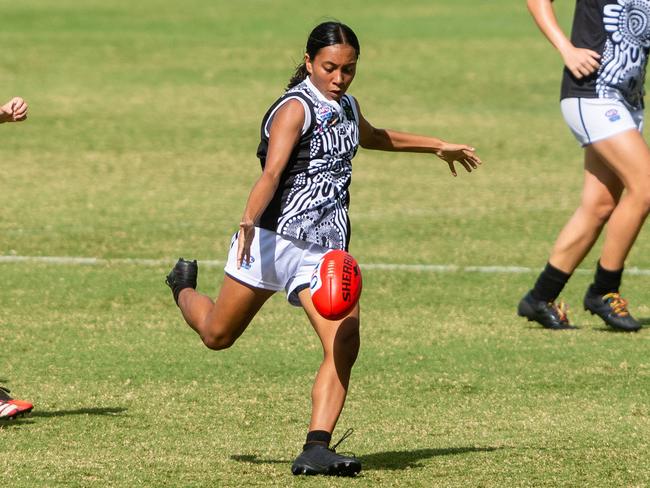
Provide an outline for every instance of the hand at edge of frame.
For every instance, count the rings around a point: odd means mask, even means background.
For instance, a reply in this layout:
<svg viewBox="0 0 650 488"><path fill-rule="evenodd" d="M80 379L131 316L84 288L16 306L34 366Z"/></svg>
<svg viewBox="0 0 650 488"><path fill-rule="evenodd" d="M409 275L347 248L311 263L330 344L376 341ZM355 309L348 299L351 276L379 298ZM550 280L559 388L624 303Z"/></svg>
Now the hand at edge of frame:
<svg viewBox="0 0 650 488"><path fill-rule="evenodd" d="M13 97L13 98L1 106L0 107L0 122L17 122L25 120L27 117L28 106L24 99L20 97Z"/></svg>

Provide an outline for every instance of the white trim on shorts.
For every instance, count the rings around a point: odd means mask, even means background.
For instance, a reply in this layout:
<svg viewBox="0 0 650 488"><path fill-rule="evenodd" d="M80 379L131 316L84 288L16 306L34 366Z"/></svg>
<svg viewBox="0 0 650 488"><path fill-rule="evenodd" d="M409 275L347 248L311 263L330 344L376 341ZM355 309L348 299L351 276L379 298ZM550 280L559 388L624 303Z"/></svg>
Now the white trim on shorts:
<svg viewBox="0 0 650 488"><path fill-rule="evenodd" d="M249 263L245 263L237 270L237 247L238 232L232 238L227 262L224 269L225 273L234 279L252 287L275 291L285 290L289 303L295 306L301 306L298 296L298 292L309 286L313 270L325 253L331 249L319 245L281 235L263 228L255 227L255 235L251 247L251 258Z"/></svg>
<svg viewBox="0 0 650 488"><path fill-rule="evenodd" d="M583 147L598 141L603 140L625 131L632 129L642 132L644 115L643 109L633 110L622 101L617 99L593 98L566 98L561 100L561 110L565 121L578 141Z"/></svg>

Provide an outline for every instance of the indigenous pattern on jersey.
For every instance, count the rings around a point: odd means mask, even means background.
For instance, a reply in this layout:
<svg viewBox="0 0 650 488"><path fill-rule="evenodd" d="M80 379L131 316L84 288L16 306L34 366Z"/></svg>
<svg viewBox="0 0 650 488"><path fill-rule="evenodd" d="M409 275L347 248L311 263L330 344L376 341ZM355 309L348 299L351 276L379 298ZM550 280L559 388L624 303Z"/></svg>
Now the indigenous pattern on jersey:
<svg viewBox="0 0 650 488"><path fill-rule="evenodd" d="M571 40L576 47L591 49L601 54L600 67L597 72L580 80L576 79L565 66L562 87L562 98L576 97L591 98L612 98L624 101L633 109L643 108L645 72L650 46L650 0L577 0L574 18Z"/></svg>
<svg viewBox="0 0 650 488"><path fill-rule="evenodd" d="M274 103L263 118L261 129L261 141L257 153L263 169L266 163L271 123L276 112L283 104L292 99L296 99L301 102L305 111L305 121L300 138L281 177L278 189L261 218L258 226L285 236L313 243L332 249L347 249L350 233L348 210L349 204L349 188L352 170L351 160L356 153L359 143L358 113L354 99L344 94L339 103L326 99L310 81L306 80L290 89Z"/></svg>

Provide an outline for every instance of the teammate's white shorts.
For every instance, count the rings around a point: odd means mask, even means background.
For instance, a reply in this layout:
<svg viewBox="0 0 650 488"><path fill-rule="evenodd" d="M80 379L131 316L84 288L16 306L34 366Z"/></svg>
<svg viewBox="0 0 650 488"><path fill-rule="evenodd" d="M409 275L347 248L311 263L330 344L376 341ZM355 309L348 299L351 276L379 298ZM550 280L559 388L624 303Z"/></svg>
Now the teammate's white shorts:
<svg viewBox="0 0 650 488"><path fill-rule="evenodd" d="M251 255L249 263L242 263L241 269L237 269L238 232L233 236L226 265L224 271L231 277L250 286L275 291L286 290L287 298L292 305L301 306L298 296L298 292L308 287L315 267L326 252L331 249L308 242L283 236L268 230L256 227L254 240L251 246Z"/></svg>
<svg viewBox="0 0 650 488"><path fill-rule="evenodd" d="M643 128L643 120L644 116L643 109L632 110L622 101L615 99L593 98L566 98L561 101L561 110L567 124L582 147L607 138L630 129L637 129L640 133Z"/></svg>

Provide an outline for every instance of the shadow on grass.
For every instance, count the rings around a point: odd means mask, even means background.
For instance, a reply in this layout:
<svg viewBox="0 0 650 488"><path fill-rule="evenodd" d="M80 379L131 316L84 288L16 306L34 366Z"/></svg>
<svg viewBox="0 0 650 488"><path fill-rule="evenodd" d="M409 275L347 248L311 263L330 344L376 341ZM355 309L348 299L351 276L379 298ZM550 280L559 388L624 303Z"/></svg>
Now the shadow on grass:
<svg viewBox="0 0 650 488"><path fill-rule="evenodd" d="M80 408L82 409L51 411L34 411L28 414L12 419L4 419L0 420L0 429L7 428L19 427L37 423L34 419L36 417L46 418L73 415L108 415L113 416L118 415L126 411L126 408Z"/></svg>
<svg viewBox="0 0 650 488"><path fill-rule="evenodd" d="M231 459L235 461L248 463L253 464L288 464L294 461L292 460L280 460L259 458L255 455L231 455Z"/></svg>
<svg viewBox="0 0 650 488"><path fill-rule="evenodd" d="M71 410L65 410L43 411L35 410L28 416L32 418L37 417L41 417L45 418L66 416L73 415L118 415L128 410L120 407L114 408L106 407L108 408L83 408Z"/></svg>
<svg viewBox="0 0 650 488"><path fill-rule="evenodd" d="M639 332L639 330L635 331L626 331L618 330L605 326L601 327L597 327L593 329L594 331L599 332L613 334L623 334L621 335L630 334L635 334ZM642 330L644 329L639 329Z"/></svg>
<svg viewBox="0 0 650 488"><path fill-rule="evenodd" d="M444 456L455 455L478 452L491 452L501 448L486 447L488 448L464 447L458 448L426 449L420 449L409 451L392 451L380 452L359 457L364 470L402 470L420 467L419 461L439 456ZM259 458L255 455L232 455L231 460L253 464L289 464L294 460L286 460Z"/></svg>
<svg viewBox="0 0 650 488"><path fill-rule="evenodd" d="M602 326L596 327L592 330L599 332L609 333L616 334L634 334L643 331L645 327L650 324L650 319L640 319L638 321L642 327L638 330L628 331L615 329L603 324Z"/></svg>
<svg viewBox="0 0 650 488"><path fill-rule="evenodd" d="M601 332L614 333L618 334L619 332L624 334L632 332L632 333L640 331L623 331L614 329L604 324L603 325L595 328L593 330ZM644 327L650 325L650 318L641 318L636 320L640 325Z"/></svg>
<svg viewBox="0 0 650 488"><path fill-rule="evenodd" d="M528 325L526 328L530 330L536 330L543 331L544 333L548 332L553 333L558 332L556 333L561 333L564 331L580 330L583 326L573 324L568 326L563 327L554 329L544 327L538 324L536 325Z"/></svg>
<svg viewBox="0 0 650 488"><path fill-rule="evenodd" d="M423 449L418 449L410 451L390 451L382 452L361 456L360 459L365 470L401 470L421 467L420 461L434 457L455 455L478 452L491 452L501 448L488 447L484 448L470 447L459 447L457 448Z"/></svg>

